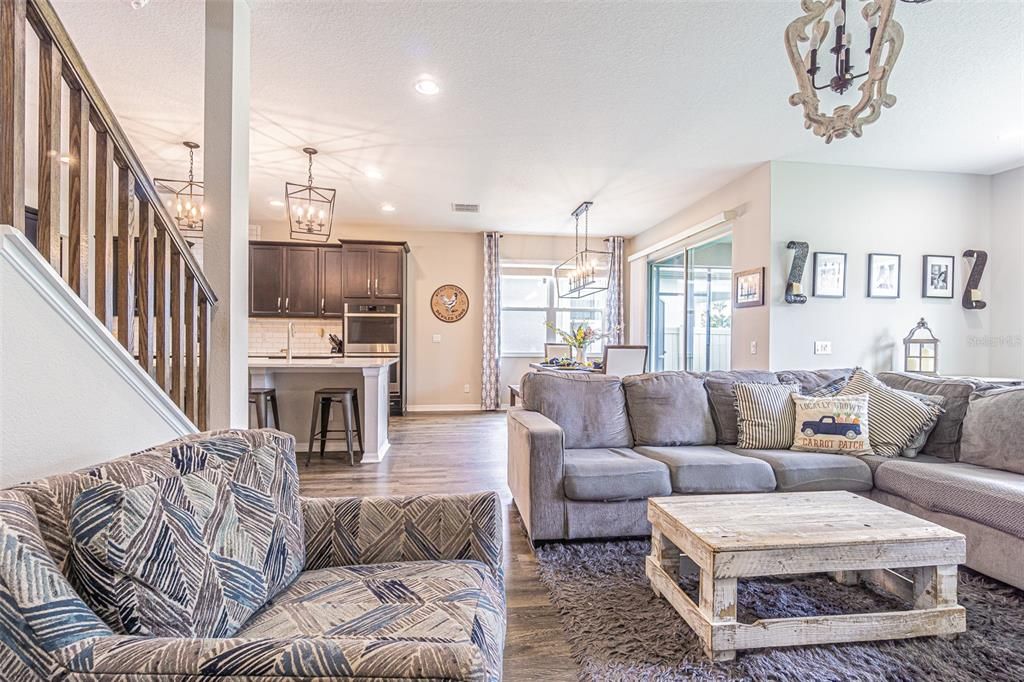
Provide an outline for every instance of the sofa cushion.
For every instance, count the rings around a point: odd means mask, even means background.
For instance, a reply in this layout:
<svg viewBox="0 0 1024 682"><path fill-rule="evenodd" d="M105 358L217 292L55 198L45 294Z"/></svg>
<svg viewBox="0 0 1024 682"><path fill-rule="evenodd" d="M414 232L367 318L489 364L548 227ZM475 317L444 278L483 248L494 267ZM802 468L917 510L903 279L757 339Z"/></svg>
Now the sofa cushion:
<svg viewBox="0 0 1024 682"><path fill-rule="evenodd" d="M882 372L877 375L881 381L892 388L928 395L939 395L943 397L942 407L944 411L939 417L936 425L921 452L954 461L958 455L962 424L968 408L969 397L975 391L994 387L990 384L973 379L953 379L895 372Z"/></svg>
<svg viewBox="0 0 1024 682"><path fill-rule="evenodd" d="M773 372L758 370L737 370L735 371L714 371L706 374L704 378L716 431L718 444L737 444L738 435L737 413L735 405L734 383L766 383L775 384L780 383Z"/></svg>
<svg viewBox="0 0 1024 682"><path fill-rule="evenodd" d="M959 461L980 466L1024 474L1024 445L1021 438L1021 427L1024 423L1024 387L1018 386L987 391L972 395L964 421Z"/></svg>
<svg viewBox="0 0 1024 682"><path fill-rule="evenodd" d="M884 457L877 455L872 454L861 456L859 459L868 465L872 472L874 474L880 466L886 462L890 462L894 460L888 457ZM943 463L949 463L949 461L944 459L929 455L919 455L914 458L915 462L940 464Z"/></svg>
<svg viewBox="0 0 1024 682"><path fill-rule="evenodd" d="M715 444L716 434L703 378L686 372L658 372L624 377L622 381L626 396L628 414L635 445L660 445L667 446Z"/></svg>
<svg viewBox="0 0 1024 682"><path fill-rule="evenodd" d="M891 388L864 370L858 370L847 385L838 395L843 396L866 394L870 396L868 407L870 426L870 443L874 454L896 458L930 422L934 422L943 410L936 405L924 402L901 390Z"/></svg>
<svg viewBox="0 0 1024 682"><path fill-rule="evenodd" d="M714 446L664 447L637 446L636 451L645 457L664 463L669 468L672 491L676 493L707 494L718 493L770 492L775 489L776 481L770 466L759 460L742 456Z"/></svg>
<svg viewBox="0 0 1024 682"><path fill-rule="evenodd" d="M176 637L228 637L279 591L288 586L301 571L305 560L303 528L292 436L268 430L232 432L175 443L133 457L137 476L107 479L79 494L72 505L70 532L76 562L80 564L86 594L116 631L141 635Z"/></svg>
<svg viewBox="0 0 1024 682"><path fill-rule="evenodd" d="M621 378L595 374L571 374L541 371L525 374L521 381L521 390L525 409L539 412L560 426L565 431L565 448L582 448L631 447L633 443L626 408L626 400Z"/></svg>
<svg viewBox="0 0 1024 682"><path fill-rule="evenodd" d="M505 610L502 590L488 566L474 561L423 561L326 568L302 573L297 580L245 623L238 636L245 639L260 640L307 638L314 640L350 638L365 641L364 654L378 648L385 659L389 643L422 640L422 653L403 651L404 666L389 666L389 679L416 678L421 665L420 656L428 659L438 654L437 643L445 643L446 656L462 658L462 666L471 666L474 658L485 663L486 670L464 671L468 679L500 680L505 624ZM336 661L338 669L331 674L345 678L346 661ZM472 656L473 649L478 649L480 656Z"/></svg>
<svg viewBox="0 0 1024 682"><path fill-rule="evenodd" d="M892 460L879 466L875 473L875 484L878 489L903 498L929 510L963 517L1024 539L1024 475L962 463L945 462L941 463L925 463L919 459L904 459Z"/></svg>
<svg viewBox="0 0 1024 682"><path fill-rule="evenodd" d="M672 490L668 469L665 464L644 457L629 449L623 448L598 448L594 449L567 449L564 454L564 472L563 479L565 495L571 499L586 501L604 501L644 499L648 497L670 495Z"/></svg>
<svg viewBox="0 0 1024 682"><path fill-rule="evenodd" d="M866 491L872 489L872 476L870 467L858 457L830 453L802 452L787 450L759 450L728 447L731 452L764 461L772 468L777 484L776 489L781 492L797 492L842 490L854 492Z"/></svg>
<svg viewBox="0 0 1024 682"><path fill-rule="evenodd" d="M804 370L786 370L775 373L779 383L799 385L801 394L811 394L820 389L831 384L840 386L850 379L856 368L838 368L834 369Z"/></svg>

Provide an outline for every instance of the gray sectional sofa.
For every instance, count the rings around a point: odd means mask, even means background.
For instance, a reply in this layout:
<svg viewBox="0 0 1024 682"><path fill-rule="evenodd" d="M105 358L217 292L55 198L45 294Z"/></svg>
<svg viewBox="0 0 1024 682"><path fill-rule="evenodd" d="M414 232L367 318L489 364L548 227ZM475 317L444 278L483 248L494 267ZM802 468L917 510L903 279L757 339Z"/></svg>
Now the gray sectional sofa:
<svg viewBox="0 0 1024 682"><path fill-rule="evenodd" d="M733 385L738 382L798 384L804 393L850 377L852 369L810 371L667 372L624 377L540 372L526 375L521 382L523 406L508 411L508 477L513 497L532 541L643 536L651 531L646 516L646 498L665 495L842 490L855 492L966 534L968 541L968 567L1024 589L1024 432L1024 387L999 388L978 380L938 378L891 372L877 375L889 387L942 398L943 412L917 456L892 458L778 450L746 450L736 447L738 432Z"/></svg>

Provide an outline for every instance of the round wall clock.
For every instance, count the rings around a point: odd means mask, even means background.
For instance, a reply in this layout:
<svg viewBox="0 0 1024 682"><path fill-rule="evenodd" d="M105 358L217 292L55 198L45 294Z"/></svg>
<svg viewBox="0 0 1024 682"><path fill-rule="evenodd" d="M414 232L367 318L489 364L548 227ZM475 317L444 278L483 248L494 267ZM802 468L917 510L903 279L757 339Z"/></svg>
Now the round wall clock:
<svg viewBox="0 0 1024 682"><path fill-rule="evenodd" d="M435 290L431 298L431 308L435 316L440 320L447 323L451 323L459 321L467 314L469 306L469 300L467 295L461 287L451 284L447 284L439 287Z"/></svg>

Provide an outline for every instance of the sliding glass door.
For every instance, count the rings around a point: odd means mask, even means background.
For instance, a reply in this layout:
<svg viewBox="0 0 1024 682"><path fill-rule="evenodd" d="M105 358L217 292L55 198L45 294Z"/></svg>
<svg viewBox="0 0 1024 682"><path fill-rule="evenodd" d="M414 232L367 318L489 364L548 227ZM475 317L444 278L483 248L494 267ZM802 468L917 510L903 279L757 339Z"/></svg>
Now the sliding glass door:
<svg viewBox="0 0 1024 682"><path fill-rule="evenodd" d="M651 310L650 338L652 365L656 371L686 370L697 371L725 370L731 367L731 324L732 318L731 295L731 234L693 246L680 245L678 252L664 254L650 263L649 295Z"/></svg>

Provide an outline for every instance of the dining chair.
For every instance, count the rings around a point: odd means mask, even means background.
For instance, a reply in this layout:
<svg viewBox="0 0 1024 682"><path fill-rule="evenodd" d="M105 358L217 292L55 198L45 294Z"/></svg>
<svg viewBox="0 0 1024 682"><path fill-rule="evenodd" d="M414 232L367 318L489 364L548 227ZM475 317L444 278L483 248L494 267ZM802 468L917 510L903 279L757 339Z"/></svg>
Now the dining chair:
<svg viewBox="0 0 1024 682"><path fill-rule="evenodd" d="M544 343L544 360L555 358L571 358L572 356L571 348L568 344L560 343Z"/></svg>
<svg viewBox="0 0 1024 682"><path fill-rule="evenodd" d="M648 350L648 345L605 345L602 366L602 371L606 374L620 377L624 376L644 373L646 369Z"/></svg>

